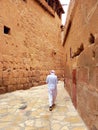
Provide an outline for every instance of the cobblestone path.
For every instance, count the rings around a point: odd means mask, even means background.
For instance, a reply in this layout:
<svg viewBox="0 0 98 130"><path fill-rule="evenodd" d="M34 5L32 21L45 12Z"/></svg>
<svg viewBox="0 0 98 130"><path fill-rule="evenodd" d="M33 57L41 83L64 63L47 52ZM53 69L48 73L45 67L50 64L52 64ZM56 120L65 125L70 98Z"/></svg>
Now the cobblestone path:
<svg viewBox="0 0 98 130"><path fill-rule="evenodd" d="M38 87L34 87L28 90L20 90L13 92L1 95L0 96L0 130L87 130L87 129L84 123L80 117L72 104L71 100L68 94L64 88L64 86L63 82L59 82L58 85L58 94L56 102L56 107L51 111L49 111L48 100L48 98L47 85L43 85Z"/></svg>

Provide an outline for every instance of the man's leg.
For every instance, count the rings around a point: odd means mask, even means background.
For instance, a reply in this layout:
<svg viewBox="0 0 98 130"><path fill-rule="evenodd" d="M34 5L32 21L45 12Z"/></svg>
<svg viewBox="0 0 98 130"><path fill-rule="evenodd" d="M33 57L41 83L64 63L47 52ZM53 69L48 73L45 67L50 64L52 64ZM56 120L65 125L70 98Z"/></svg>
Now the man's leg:
<svg viewBox="0 0 98 130"><path fill-rule="evenodd" d="M55 101L57 96L57 89L56 87L53 91L53 105L55 105Z"/></svg>
<svg viewBox="0 0 98 130"><path fill-rule="evenodd" d="M52 110L53 100L53 94L52 89L47 90L49 91L49 110L51 111Z"/></svg>

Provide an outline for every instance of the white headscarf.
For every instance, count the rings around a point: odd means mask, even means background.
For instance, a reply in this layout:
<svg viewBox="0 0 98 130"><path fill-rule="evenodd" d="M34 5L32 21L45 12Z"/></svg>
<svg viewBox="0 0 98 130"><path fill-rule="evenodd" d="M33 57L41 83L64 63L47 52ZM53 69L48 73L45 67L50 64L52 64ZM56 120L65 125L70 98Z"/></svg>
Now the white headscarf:
<svg viewBox="0 0 98 130"><path fill-rule="evenodd" d="M52 69L50 73L55 73L54 69L53 71Z"/></svg>

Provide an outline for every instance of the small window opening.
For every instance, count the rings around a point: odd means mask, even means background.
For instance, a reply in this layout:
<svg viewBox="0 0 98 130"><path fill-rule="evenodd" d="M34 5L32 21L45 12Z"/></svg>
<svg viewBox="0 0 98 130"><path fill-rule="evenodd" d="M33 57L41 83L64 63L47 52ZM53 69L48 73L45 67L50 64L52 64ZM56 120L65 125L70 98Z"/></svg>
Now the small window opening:
<svg viewBox="0 0 98 130"><path fill-rule="evenodd" d="M92 51L92 57L95 58L95 51Z"/></svg>
<svg viewBox="0 0 98 130"><path fill-rule="evenodd" d="M72 57L73 58L79 55L80 55L80 53L84 50L84 46L82 42L79 48L77 48L77 49L76 53L75 51Z"/></svg>
<svg viewBox="0 0 98 130"><path fill-rule="evenodd" d="M25 2L27 2L27 0L22 0Z"/></svg>
<svg viewBox="0 0 98 130"><path fill-rule="evenodd" d="M6 26L4 26L4 33L6 34L10 34L10 28Z"/></svg>
<svg viewBox="0 0 98 130"><path fill-rule="evenodd" d="M94 44L95 42L95 38L93 34L91 33L90 32L89 42L90 44Z"/></svg>
<svg viewBox="0 0 98 130"><path fill-rule="evenodd" d="M56 51L54 49L52 52L52 56L56 55Z"/></svg>
<svg viewBox="0 0 98 130"><path fill-rule="evenodd" d="M62 25L60 27L62 32L63 30L64 32L64 25Z"/></svg>

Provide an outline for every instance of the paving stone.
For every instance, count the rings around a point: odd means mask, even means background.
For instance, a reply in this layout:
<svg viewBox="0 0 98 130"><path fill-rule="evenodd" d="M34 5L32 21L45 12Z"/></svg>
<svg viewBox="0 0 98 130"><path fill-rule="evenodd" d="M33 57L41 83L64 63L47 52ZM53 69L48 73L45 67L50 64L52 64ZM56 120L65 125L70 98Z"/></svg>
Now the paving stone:
<svg viewBox="0 0 98 130"><path fill-rule="evenodd" d="M60 130L61 126L60 124L56 123L54 123L52 127L52 130Z"/></svg>
<svg viewBox="0 0 98 130"><path fill-rule="evenodd" d="M71 117L71 116L67 118L65 118L65 121L72 123L77 123L81 122L81 118L80 120L79 116L75 116Z"/></svg>
<svg viewBox="0 0 98 130"><path fill-rule="evenodd" d="M73 130L86 130L86 128L84 127L77 127L75 128L71 129Z"/></svg>
<svg viewBox="0 0 98 130"><path fill-rule="evenodd" d="M15 128L15 126L11 127L13 126L5 128L5 130L21 130L21 128L16 126Z"/></svg>
<svg viewBox="0 0 98 130"><path fill-rule="evenodd" d="M60 129L62 130L69 130L67 126L65 126Z"/></svg>

